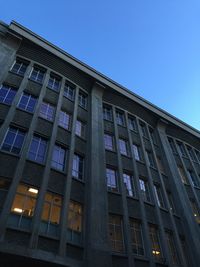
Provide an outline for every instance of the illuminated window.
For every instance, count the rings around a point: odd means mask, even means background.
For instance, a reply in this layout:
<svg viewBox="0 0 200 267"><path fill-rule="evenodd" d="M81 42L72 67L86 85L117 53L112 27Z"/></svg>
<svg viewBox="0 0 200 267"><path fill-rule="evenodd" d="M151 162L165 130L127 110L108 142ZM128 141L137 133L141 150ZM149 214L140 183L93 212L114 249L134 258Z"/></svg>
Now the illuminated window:
<svg viewBox="0 0 200 267"><path fill-rule="evenodd" d="M180 264L176 248L174 241L173 235L171 231L166 231L168 232L165 232L167 242L169 251L170 253L171 258L172 262L175 266L180 266Z"/></svg>
<svg viewBox="0 0 200 267"><path fill-rule="evenodd" d="M43 101L40 107L40 109L39 116L47 120L52 121L53 121L54 117L55 109L55 107L48 103L44 102Z"/></svg>
<svg viewBox="0 0 200 267"><path fill-rule="evenodd" d="M114 149L113 136L109 134L106 134L105 132L104 137L104 141L105 149L113 151Z"/></svg>
<svg viewBox="0 0 200 267"><path fill-rule="evenodd" d="M57 75L51 74L50 73L50 77L48 83L48 87L53 90L55 91L59 91L61 82L61 78L56 76Z"/></svg>
<svg viewBox="0 0 200 267"><path fill-rule="evenodd" d="M123 179L126 190L126 194L129 196L133 197L134 196L133 181L133 177L130 175L126 173L123 173Z"/></svg>
<svg viewBox="0 0 200 267"><path fill-rule="evenodd" d="M19 59L16 59L16 60L13 65L11 69L12 72L16 74L18 74L22 76L24 76L25 73L28 65L28 63L26 63L23 61Z"/></svg>
<svg viewBox="0 0 200 267"><path fill-rule="evenodd" d="M121 253L124 252L124 247L123 230L122 219L120 216L114 215L109 215L109 233L111 245L112 251Z"/></svg>
<svg viewBox="0 0 200 267"><path fill-rule="evenodd" d="M158 260L162 259L162 255L160 243L159 233L157 227L153 225L149 225L149 232L151 244L152 250L152 254L154 258Z"/></svg>
<svg viewBox="0 0 200 267"><path fill-rule="evenodd" d="M35 65L32 69L30 76L30 79L36 82L41 83L42 83L44 78L45 72L46 71L36 66Z"/></svg>
<svg viewBox="0 0 200 267"><path fill-rule="evenodd" d="M58 121L59 126L63 127L65 129L69 130L70 128L70 115L67 113L61 110L59 114L59 123Z"/></svg>
<svg viewBox="0 0 200 267"><path fill-rule="evenodd" d="M116 192L118 191L117 176L117 174L115 170L114 169L106 168L106 172L107 186L108 190Z"/></svg>
<svg viewBox="0 0 200 267"><path fill-rule="evenodd" d="M151 201L150 195L148 182L147 181L140 178L139 181L140 189L143 200L149 202Z"/></svg>
<svg viewBox="0 0 200 267"><path fill-rule="evenodd" d="M0 90L0 102L3 103L10 105L11 105L16 94L17 90L16 88L6 85L1 85Z"/></svg>
<svg viewBox="0 0 200 267"><path fill-rule="evenodd" d="M77 154L74 154L72 168L72 176L77 179L82 180L83 180L84 172L84 158L81 156Z"/></svg>
<svg viewBox="0 0 200 267"><path fill-rule="evenodd" d="M144 248L143 239L141 223L138 220L130 219L130 227L131 233L132 249L133 253L137 255L144 255Z"/></svg>

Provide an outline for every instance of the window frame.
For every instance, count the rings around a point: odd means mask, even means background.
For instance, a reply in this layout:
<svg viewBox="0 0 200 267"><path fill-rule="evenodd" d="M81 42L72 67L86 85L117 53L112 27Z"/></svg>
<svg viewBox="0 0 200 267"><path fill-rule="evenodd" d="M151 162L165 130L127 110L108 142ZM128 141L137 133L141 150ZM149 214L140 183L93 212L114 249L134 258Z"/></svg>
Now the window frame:
<svg viewBox="0 0 200 267"><path fill-rule="evenodd" d="M28 153L27 154L27 159L43 164L45 163L46 159L47 152L48 148L48 144L47 139L44 138L38 135L33 135L31 141L29 145ZM38 139L39 142L37 144L36 153L33 153L36 151L32 151L30 152L30 151L32 144L33 141L37 142ZM39 151L41 148L41 144L45 146L45 151L43 156L39 155ZM34 158L30 158L30 153L33 154L34 156ZM38 160L38 158L42 158L42 162L41 160Z"/></svg>
<svg viewBox="0 0 200 267"><path fill-rule="evenodd" d="M33 66L30 73L29 78L30 80L40 84L43 84L45 75L46 74L46 70L43 68L37 65L33 65ZM34 70L36 73L35 78L32 77L34 77L33 74ZM42 76L42 78L39 78L39 76Z"/></svg>
<svg viewBox="0 0 200 267"><path fill-rule="evenodd" d="M72 165L72 176L73 178L78 180L80 181L84 181L85 169L85 160L83 156L75 152L73 156ZM75 164L75 161L76 159L78 159L78 163L77 165L77 160ZM81 163L82 165L80 168Z"/></svg>
<svg viewBox="0 0 200 267"><path fill-rule="evenodd" d="M2 103L10 106L11 104L12 106L12 103L16 95L18 89L16 87L10 86L6 84L1 84L0 89L0 93L1 91L1 90L5 90L6 91L7 89L6 95L4 96L0 96L0 103ZM9 96L10 93L14 94L14 96L10 95L12 96L12 100ZM1 99L2 97L2 101Z"/></svg>
<svg viewBox="0 0 200 267"><path fill-rule="evenodd" d="M111 192L119 192L118 177L118 175L116 169L113 168L109 166L107 166L106 169L106 180L107 190ZM114 183L112 182L113 180L114 177Z"/></svg>
<svg viewBox="0 0 200 267"><path fill-rule="evenodd" d="M27 70L27 68L29 64L28 62L22 59L18 58L16 58L10 69L11 72L15 74L19 75L23 77ZM20 65L17 71L13 70L16 64L19 64ZM22 74L21 72L21 68L22 70L23 66L25 66L25 70L22 71Z"/></svg>
<svg viewBox="0 0 200 267"><path fill-rule="evenodd" d="M59 144L56 143L53 148L52 156L51 161L51 168L52 168L58 171L64 172L65 170L66 165L65 162L66 164L67 151L64 147L59 145ZM62 153L64 154L63 159L62 157ZM62 162L60 162L60 159L62 159ZM59 155L56 154L55 156L55 153L59 153L57 154ZM53 158L56 157L56 159ZM61 168L59 167L60 165L61 167ZM58 155L58 158L57 157Z"/></svg>
<svg viewBox="0 0 200 267"><path fill-rule="evenodd" d="M23 91L18 102L17 107L21 110L23 110L27 112L33 113L35 109L35 107L37 104L37 98L34 96L28 93L24 92ZM20 105L20 101L21 103L22 99L25 95L25 98L27 95L28 99L26 104L25 107L26 108L22 108ZM35 102L32 110L28 110L29 105L31 100L33 101L34 100Z"/></svg>
<svg viewBox="0 0 200 267"><path fill-rule="evenodd" d="M88 95L84 92L81 90L79 91L78 100L78 105L82 108L86 110L87 110L88 102Z"/></svg>

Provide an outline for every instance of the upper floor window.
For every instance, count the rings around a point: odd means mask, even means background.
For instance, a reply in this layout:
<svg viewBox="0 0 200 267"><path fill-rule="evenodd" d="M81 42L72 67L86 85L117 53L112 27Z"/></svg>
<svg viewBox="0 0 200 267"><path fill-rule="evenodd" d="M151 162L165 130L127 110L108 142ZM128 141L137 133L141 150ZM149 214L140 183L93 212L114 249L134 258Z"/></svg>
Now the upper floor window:
<svg viewBox="0 0 200 267"><path fill-rule="evenodd" d="M113 120L113 116L112 109L110 106L104 105L103 108L103 117L105 120L112 121Z"/></svg>
<svg viewBox="0 0 200 267"><path fill-rule="evenodd" d="M45 70L36 66L35 65L32 69L30 76L30 79L39 83L42 83L44 78L45 72Z"/></svg>
<svg viewBox="0 0 200 267"><path fill-rule="evenodd" d="M76 119L75 133L77 136L82 137L84 138L85 136L85 123L81 122L83 121L77 120Z"/></svg>
<svg viewBox="0 0 200 267"><path fill-rule="evenodd" d="M139 181L140 188L142 197L144 201L150 202L151 200L150 195L148 182L147 181L140 178Z"/></svg>
<svg viewBox="0 0 200 267"><path fill-rule="evenodd" d="M156 156L156 160L157 160L158 167L161 173L165 173L165 171L162 160L161 159L159 156Z"/></svg>
<svg viewBox="0 0 200 267"><path fill-rule="evenodd" d="M10 126L6 134L2 144L1 149L15 154L20 154L24 142L25 136L25 132L22 131L17 128L11 127Z"/></svg>
<svg viewBox="0 0 200 267"><path fill-rule="evenodd" d="M64 91L63 95L69 99L73 101L75 97L75 88L71 86L67 83L65 83L64 90Z"/></svg>
<svg viewBox="0 0 200 267"><path fill-rule="evenodd" d="M144 254L144 247L142 231L141 223L138 220L130 219L130 227L131 233L132 249L133 253L137 255L143 256Z"/></svg>
<svg viewBox="0 0 200 267"><path fill-rule="evenodd" d="M168 138L168 140L171 150L173 153L177 153L174 141L172 138Z"/></svg>
<svg viewBox="0 0 200 267"><path fill-rule="evenodd" d="M72 175L75 179L76 178L80 180L83 180L84 172L84 158L81 156L77 154L74 154L72 168Z"/></svg>
<svg viewBox="0 0 200 267"><path fill-rule="evenodd" d="M11 69L12 72L18 74L22 76L24 76L25 73L28 65L28 63L26 63L23 61L19 59L16 59L16 60L13 65Z"/></svg>
<svg viewBox="0 0 200 267"><path fill-rule="evenodd" d="M149 232L150 238L152 249L152 254L155 259L160 260L162 259L162 253L160 244L160 240L159 233L157 227L153 225L149 225Z"/></svg>
<svg viewBox="0 0 200 267"><path fill-rule="evenodd" d="M55 107L48 103L44 102L43 101L40 107L40 109L39 116L50 121L53 121L54 117L55 109Z"/></svg>
<svg viewBox="0 0 200 267"><path fill-rule="evenodd" d="M161 187L157 185L154 185L154 190L156 198L157 203L159 207L163 207L164 209L165 206L162 192Z"/></svg>
<svg viewBox="0 0 200 267"><path fill-rule="evenodd" d="M195 149L195 153L200 164L200 152L196 150Z"/></svg>
<svg viewBox="0 0 200 267"><path fill-rule="evenodd" d="M191 147L187 146L187 149L190 156L191 160L196 161L196 159L193 149Z"/></svg>
<svg viewBox="0 0 200 267"><path fill-rule="evenodd" d="M47 143L46 139L44 139L38 136L33 136L29 149L28 156L29 159L35 161L42 163L44 163L46 154L47 147Z"/></svg>
<svg viewBox="0 0 200 267"><path fill-rule="evenodd" d="M190 199L190 203L194 217L197 223L200 224L200 216L199 207L198 209L197 205L193 199Z"/></svg>
<svg viewBox="0 0 200 267"><path fill-rule="evenodd" d="M118 125L125 126L125 122L124 113L118 110L116 110L116 121Z"/></svg>
<svg viewBox="0 0 200 267"><path fill-rule="evenodd" d="M170 209L174 214L176 212L176 208L174 204L173 196L172 196L171 192L168 191L167 194L168 199L170 208Z"/></svg>
<svg viewBox="0 0 200 267"><path fill-rule="evenodd" d="M140 151L140 147L138 145L134 144L132 146L135 160L139 160L138 161L142 160L142 159Z"/></svg>
<svg viewBox="0 0 200 267"><path fill-rule="evenodd" d="M66 151L67 150L62 147L58 145L55 145L53 151L52 159L51 164L52 167L59 170L64 171L65 165Z"/></svg>
<svg viewBox="0 0 200 267"><path fill-rule="evenodd" d="M153 156L152 152L146 150L147 157L149 166L153 168L155 167L154 157Z"/></svg>
<svg viewBox="0 0 200 267"><path fill-rule="evenodd" d="M176 247L174 241L173 235L171 231L166 231L168 232L165 232L167 242L169 251L170 253L171 258L172 262L175 266L180 266L179 258L177 252Z"/></svg>
<svg viewBox="0 0 200 267"><path fill-rule="evenodd" d="M105 133L104 136L104 141L105 149L113 151L114 149L113 136L109 134Z"/></svg>
<svg viewBox="0 0 200 267"><path fill-rule="evenodd" d="M118 191L117 175L117 174L115 170L114 169L106 168L106 172L107 186L108 190L116 192Z"/></svg>
<svg viewBox="0 0 200 267"><path fill-rule="evenodd" d="M183 183L188 184L187 178L183 169L181 166L178 166L178 168L179 174Z"/></svg>
<svg viewBox="0 0 200 267"><path fill-rule="evenodd" d="M140 125L143 137L149 138L148 137L148 135L146 125L144 123L140 123Z"/></svg>
<svg viewBox="0 0 200 267"><path fill-rule="evenodd" d="M37 102L37 99L33 96L29 94L25 93L23 93L19 101L18 106L19 108L30 112L34 112L35 106Z"/></svg>
<svg viewBox="0 0 200 267"><path fill-rule="evenodd" d="M130 175L126 173L123 173L123 179L126 190L126 194L129 196L133 197L134 195L133 181L133 177Z"/></svg>
<svg viewBox="0 0 200 267"><path fill-rule="evenodd" d="M10 185L10 181L6 179L2 178L0 178L0 201L1 199L0 204L0 210L3 208L4 204L4 202L6 198Z"/></svg>
<svg viewBox="0 0 200 267"><path fill-rule="evenodd" d="M123 230L122 219L120 216L116 215L109 215L109 232L111 245L112 251L116 252L120 252L120 253L124 252L124 245Z"/></svg>
<svg viewBox="0 0 200 267"><path fill-rule="evenodd" d="M70 115L64 111L61 110L59 114L59 123L58 121L59 126L63 127L65 129L69 130L70 128Z"/></svg>
<svg viewBox="0 0 200 267"><path fill-rule="evenodd" d="M149 127L149 131L153 144L157 145L155 144L157 144L157 140L156 133L154 129Z"/></svg>
<svg viewBox="0 0 200 267"><path fill-rule="evenodd" d="M185 157L186 155L186 150L185 152L184 144L179 142L177 142L178 148L181 155L181 156Z"/></svg>
<svg viewBox="0 0 200 267"><path fill-rule="evenodd" d="M60 90L61 78L53 74L50 74L50 78L49 79L48 84L47 86L51 89L57 91L59 91Z"/></svg>
<svg viewBox="0 0 200 267"><path fill-rule="evenodd" d="M79 106L83 107L85 110L87 107L87 95L81 91L79 93L79 99L78 97L79 102Z"/></svg>
<svg viewBox="0 0 200 267"><path fill-rule="evenodd" d="M133 131L137 131L137 123L135 118L133 117L129 117L128 119L129 129Z"/></svg>
<svg viewBox="0 0 200 267"><path fill-rule="evenodd" d="M1 103L5 103L11 105L16 94L17 90L16 88L6 85L1 85L0 90L0 101Z"/></svg>
<svg viewBox="0 0 200 267"><path fill-rule="evenodd" d="M128 146L127 141L123 139L119 139L119 148L120 152L122 155L126 155L127 157L128 153Z"/></svg>
<svg viewBox="0 0 200 267"><path fill-rule="evenodd" d="M196 176L193 171L189 170L187 170L188 174L188 176L189 176L191 181L193 185L194 186L200 187L198 186L200 186L198 178Z"/></svg>

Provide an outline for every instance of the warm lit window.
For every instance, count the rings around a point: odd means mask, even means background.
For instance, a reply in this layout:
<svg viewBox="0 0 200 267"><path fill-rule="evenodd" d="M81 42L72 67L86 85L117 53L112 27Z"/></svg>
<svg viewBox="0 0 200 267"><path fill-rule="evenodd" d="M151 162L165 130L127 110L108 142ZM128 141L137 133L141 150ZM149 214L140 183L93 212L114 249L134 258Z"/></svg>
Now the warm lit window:
<svg viewBox="0 0 200 267"><path fill-rule="evenodd" d="M195 219L198 224L200 224L200 215L199 208L198 208L196 203L195 202L195 201L190 199L190 202L193 214Z"/></svg>
<svg viewBox="0 0 200 267"><path fill-rule="evenodd" d="M137 131L137 123L135 118L131 117L128 118L129 129L133 131Z"/></svg>
<svg viewBox="0 0 200 267"><path fill-rule="evenodd" d="M75 97L75 88L66 83L65 82L64 91L63 95L67 98L73 101Z"/></svg>
<svg viewBox="0 0 200 267"><path fill-rule="evenodd" d="M179 174L183 183L188 184L187 178L183 169L181 166L178 166L178 168Z"/></svg>
<svg viewBox="0 0 200 267"><path fill-rule="evenodd" d="M56 76L52 74L50 74L50 78L49 79L48 84L47 86L51 89L55 91L59 91L60 88L61 78Z"/></svg>
<svg viewBox="0 0 200 267"><path fill-rule="evenodd" d="M63 127L65 129L69 130L70 126L70 115L67 113L61 110L59 114L59 123L58 121L59 126Z"/></svg>
<svg viewBox="0 0 200 267"><path fill-rule="evenodd" d="M117 110L116 113L116 121L118 125L125 126L125 124L124 113L121 112Z"/></svg>
<svg viewBox="0 0 200 267"><path fill-rule="evenodd" d="M130 227L131 233L132 249L133 253L140 256L144 255L144 248L143 239L141 223L138 220L130 219Z"/></svg>
<svg viewBox="0 0 200 267"><path fill-rule="evenodd" d="M73 160L72 171L72 175L75 179L76 178L80 180L83 180L84 172L84 161L83 157L77 154L74 154Z"/></svg>
<svg viewBox="0 0 200 267"><path fill-rule="evenodd" d="M148 151L146 151L148 163L150 167L154 168L155 167L154 158L152 152Z"/></svg>
<svg viewBox="0 0 200 267"><path fill-rule="evenodd" d="M159 207L165 207L163 196L160 186L156 185L154 185L154 190L156 198L156 200L158 204Z"/></svg>
<svg viewBox="0 0 200 267"><path fill-rule="evenodd" d="M106 168L106 172L107 186L108 190L116 192L118 191L117 176L117 174L115 170L108 168Z"/></svg>
<svg viewBox="0 0 200 267"><path fill-rule="evenodd" d="M197 177L196 176L193 171L189 170L187 170L188 175L193 185L194 186L199 187L199 181Z"/></svg>
<svg viewBox="0 0 200 267"><path fill-rule="evenodd" d="M105 120L112 121L113 120L112 109L111 107L107 106L103 106L103 117Z"/></svg>
<svg viewBox="0 0 200 267"><path fill-rule="evenodd" d="M12 127L10 127L7 132L3 141L1 148L2 150L10 152L16 154L20 154L20 152L22 148L24 142L25 134L24 132L16 128Z"/></svg>
<svg viewBox="0 0 200 267"><path fill-rule="evenodd" d="M65 167L65 165L66 151L67 150L62 147L58 145L55 145L53 151L52 159L51 164L52 167L58 170L64 171Z"/></svg>
<svg viewBox="0 0 200 267"><path fill-rule="evenodd" d="M10 182L9 180L2 178L0 178L0 210L3 208L4 202L6 198L8 190L9 190Z"/></svg>
<svg viewBox="0 0 200 267"><path fill-rule="evenodd" d="M39 83L42 83L44 78L45 72L43 69L39 68L36 66L35 65L32 69L30 76L30 79Z"/></svg>
<svg viewBox="0 0 200 267"><path fill-rule="evenodd" d="M16 94L17 90L16 88L6 85L1 85L0 90L0 102L3 103L10 105L11 105Z"/></svg>
<svg viewBox="0 0 200 267"><path fill-rule="evenodd" d="M122 155L126 155L127 157L128 154L128 149L127 148L128 144L127 146L127 141L123 139L119 139L119 148L120 152Z"/></svg>
<svg viewBox="0 0 200 267"><path fill-rule="evenodd" d="M141 161L139 160L143 159L141 158L140 147L137 145L133 144L132 146L135 160Z"/></svg>
<svg viewBox="0 0 200 267"><path fill-rule="evenodd" d="M149 225L149 232L150 238L152 249L152 254L154 258L158 260L162 259L162 255L160 243L159 233L157 227L152 225Z"/></svg>
<svg viewBox="0 0 200 267"><path fill-rule="evenodd" d="M16 60L11 69L12 72L18 74L22 76L24 76L25 73L27 68L28 64L19 59L16 59Z"/></svg>
<svg viewBox="0 0 200 267"><path fill-rule="evenodd" d="M151 200L150 195L148 182L147 181L140 178L139 181L140 188L142 197L144 201L150 202Z"/></svg>
<svg viewBox="0 0 200 267"><path fill-rule="evenodd" d="M124 252L124 246L123 233L123 229L122 220L120 216L114 215L109 215L109 233L111 244L112 251L121 253Z"/></svg>
<svg viewBox="0 0 200 267"><path fill-rule="evenodd" d="M46 139L44 139L38 136L33 136L30 146L28 154L28 158L31 160L36 161L42 163L44 163L46 154L47 147L47 143Z"/></svg>
<svg viewBox="0 0 200 267"><path fill-rule="evenodd" d="M108 134L104 134L104 141L105 149L113 151L114 149L113 136Z"/></svg>
<svg viewBox="0 0 200 267"><path fill-rule="evenodd" d="M37 102L37 99L33 96L29 94L25 93L23 93L19 101L18 106L19 108L30 112L34 112L35 106Z"/></svg>
<svg viewBox="0 0 200 267"><path fill-rule="evenodd" d="M133 197L134 195L133 181L133 177L130 175L126 173L123 173L123 179L126 190L126 194L129 196Z"/></svg>
<svg viewBox="0 0 200 267"><path fill-rule="evenodd" d="M173 232L168 231L164 233L166 234L166 239L167 241L168 247L170 254L172 262L175 266L180 266L180 264L176 248L174 241L174 239L172 233Z"/></svg>
<svg viewBox="0 0 200 267"><path fill-rule="evenodd" d="M48 103L44 102L43 101L40 107L40 109L39 116L47 120L52 121L53 121L54 117L55 109L55 107Z"/></svg>
<svg viewBox="0 0 200 267"><path fill-rule="evenodd" d="M77 120L76 119L75 133L77 136L82 137L84 138L85 136L85 123L81 122L83 121Z"/></svg>
<svg viewBox="0 0 200 267"><path fill-rule="evenodd" d="M79 102L79 106L83 107L85 110L87 107L87 95L81 91L79 93L79 100L78 98Z"/></svg>

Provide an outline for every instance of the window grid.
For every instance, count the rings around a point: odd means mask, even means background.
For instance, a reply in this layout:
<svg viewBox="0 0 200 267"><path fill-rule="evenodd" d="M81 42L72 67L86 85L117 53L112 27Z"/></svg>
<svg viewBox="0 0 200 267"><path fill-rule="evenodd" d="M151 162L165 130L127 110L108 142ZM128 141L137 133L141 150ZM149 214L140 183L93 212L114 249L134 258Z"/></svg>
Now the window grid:
<svg viewBox="0 0 200 267"><path fill-rule="evenodd" d="M121 154L124 155L128 156L127 141L123 139L119 139L119 149Z"/></svg>
<svg viewBox="0 0 200 267"><path fill-rule="evenodd" d="M140 189L143 200L149 202L151 201L149 189L148 182L142 179L139 179L139 181Z"/></svg>
<svg viewBox="0 0 200 267"><path fill-rule="evenodd" d="M76 120L75 134L80 137L83 137L84 139L85 135L85 125L82 121L78 120Z"/></svg>
<svg viewBox="0 0 200 267"><path fill-rule="evenodd" d="M175 245L173 236L171 232L166 232L166 234L165 232L166 236L168 247L170 254L172 262L175 266L180 266L179 258L177 252Z"/></svg>
<svg viewBox="0 0 200 267"><path fill-rule="evenodd" d="M60 81L62 80L52 75L51 74L48 82L48 87L53 90L55 91L59 91L60 87Z"/></svg>
<svg viewBox="0 0 200 267"><path fill-rule="evenodd" d="M152 152L148 151L146 151L148 162L149 166L153 168L155 168L155 165L153 156Z"/></svg>
<svg viewBox="0 0 200 267"><path fill-rule="evenodd" d="M103 117L104 119L109 121L113 121L112 108L107 106L103 106Z"/></svg>
<svg viewBox="0 0 200 267"><path fill-rule="evenodd" d="M138 145L132 144L133 152L135 160L136 160L140 161L141 159L140 149Z"/></svg>
<svg viewBox="0 0 200 267"><path fill-rule="evenodd" d="M104 136L104 141L105 149L109 150L114 151L114 149L113 136L105 133Z"/></svg>
<svg viewBox="0 0 200 267"><path fill-rule="evenodd" d="M144 246L142 230L141 223L139 221L132 219L130 219L130 229L131 233L132 249L133 253L137 255L142 256L144 255Z"/></svg>
<svg viewBox="0 0 200 267"><path fill-rule="evenodd" d="M149 225L149 233L151 242L152 250L152 254L155 259L160 260L162 259L162 253L160 243L159 233L157 228L155 226L151 225Z"/></svg>
<svg viewBox="0 0 200 267"><path fill-rule="evenodd" d="M125 126L125 122L124 115L122 112L118 111L116 111L116 120L117 124L121 126Z"/></svg>
<svg viewBox="0 0 200 267"><path fill-rule="evenodd" d="M0 102L3 103L10 105L11 105L16 94L17 91L18 90L13 87L5 85L1 85L0 90Z"/></svg>
<svg viewBox="0 0 200 267"><path fill-rule="evenodd" d="M69 130L70 128L70 115L67 113L61 110L59 116L59 123L58 121L59 126L63 127L65 129Z"/></svg>
<svg viewBox="0 0 200 267"><path fill-rule="evenodd" d="M40 109L40 114L39 112L40 117L41 117L50 121L53 121L54 117L55 107L48 103L42 102Z"/></svg>
<svg viewBox="0 0 200 267"><path fill-rule="evenodd" d="M126 190L126 194L131 197L135 196L134 195L133 181L133 177L130 175L126 173L123 173L123 179Z"/></svg>
<svg viewBox="0 0 200 267"><path fill-rule="evenodd" d="M66 150L60 146L59 145L55 145L54 148L52 158L51 166L56 169L62 171L64 171L65 166Z"/></svg>
<svg viewBox="0 0 200 267"><path fill-rule="evenodd" d="M154 185L154 190L156 198L156 200L158 204L158 206L164 208L165 207L164 202L163 196L160 186L156 185Z"/></svg>
<svg viewBox="0 0 200 267"><path fill-rule="evenodd" d="M44 78L45 72L46 71L42 70L39 68L35 66L32 68L32 70L30 75L30 79L36 82L41 83L42 83Z"/></svg>
<svg viewBox="0 0 200 267"><path fill-rule="evenodd" d="M64 87L64 91L63 95L67 98L73 101L74 101L75 95L75 89L66 83Z"/></svg>
<svg viewBox="0 0 200 267"><path fill-rule="evenodd" d="M188 176L189 176L193 186L199 187L199 181L195 174L194 175L193 171L189 170L187 170Z"/></svg>
<svg viewBox="0 0 200 267"><path fill-rule="evenodd" d="M131 117L129 117L128 120L129 125L129 129L133 131L137 131L137 123L135 118Z"/></svg>
<svg viewBox="0 0 200 267"><path fill-rule="evenodd" d="M106 168L106 175L107 183L107 187L109 191L118 192L118 188L117 177L116 171L112 169L108 168Z"/></svg>
<svg viewBox="0 0 200 267"><path fill-rule="evenodd" d="M31 160L36 161L42 163L44 163L46 154L47 146L47 141L44 139L38 136L33 136L30 146L28 154L28 158Z"/></svg>
<svg viewBox="0 0 200 267"><path fill-rule="evenodd" d="M82 225L83 209L81 204L77 202L73 201L70 201L69 205L68 222L68 229L75 232L80 233L82 232Z"/></svg>
<svg viewBox="0 0 200 267"><path fill-rule="evenodd" d="M84 158L81 156L77 154L74 154L73 160L72 171L72 176L77 179L79 180L83 180L84 172Z"/></svg>
<svg viewBox="0 0 200 267"><path fill-rule="evenodd" d="M179 175L180 175L182 183L187 184L188 184L187 178L183 169L181 166L178 166Z"/></svg>
<svg viewBox="0 0 200 267"><path fill-rule="evenodd" d="M111 245L112 251L122 253L124 252L124 248L123 231L122 220L120 216L114 215L109 215L109 230Z"/></svg>
<svg viewBox="0 0 200 267"><path fill-rule="evenodd" d="M168 140L172 153L176 153L175 154L177 153L174 141L172 140L174 139L168 138Z"/></svg>
<svg viewBox="0 0 200 267"><path fill-rule="evenodd" d="M79 101L79 106L83 107L85 110L87 107L87 97L84 93L80 92L79 93L79 99L78 97Z"/></svg>
<svg viewBox="0 0 200 267"><path fill-rule="evenodd" d="M24 75L27 68L28 64L24 63L24 62L19 60L18 58L14 63L11 69L12 72L16 74L18 74L22 76Z"/></svg>
<svg viewBox="0 0 200 267"><path fill-rule="evenodd" d="M18 108L31 112L33 112L35 108L36 102L37 104L37 99L33 96L29 94L25 93L24 92L21 96L21 97L18 104Z"/></svg>

